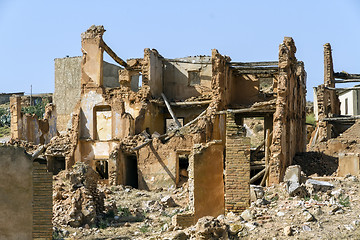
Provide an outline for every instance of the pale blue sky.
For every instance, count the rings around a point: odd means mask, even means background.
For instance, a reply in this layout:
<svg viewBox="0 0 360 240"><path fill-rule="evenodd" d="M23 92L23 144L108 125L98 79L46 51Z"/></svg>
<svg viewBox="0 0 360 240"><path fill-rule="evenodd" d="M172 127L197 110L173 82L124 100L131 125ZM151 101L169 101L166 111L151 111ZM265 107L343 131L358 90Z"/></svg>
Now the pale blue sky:
<svg viewBox="0 0 360 240"><path fill-rule="evenodd" d="M323 83L323 44L330 42L333 48L334 66L335 72L344 70L350 73L360 73L360 1L313 1L184 1L94 1L66 0L58 1L0 0L0 26L2 31L0 39L1 53L0 61L1 83L0 92L30 91L30 85L33 85L33 93L54 92L54 58L81 55L80 34L93 24L105 26L106 32L103 39L123 59L143 56L143 48L156 48L164 57L171 58L199 55L210 55L213 48L218 49L221 54L228 55L235 61L265 61L278 59L278 47L285 35L293 37L298 50L296 55L298 59L305 62L305 68L308 74L307 83L309 101L313 99L312 87Z"/></svg>

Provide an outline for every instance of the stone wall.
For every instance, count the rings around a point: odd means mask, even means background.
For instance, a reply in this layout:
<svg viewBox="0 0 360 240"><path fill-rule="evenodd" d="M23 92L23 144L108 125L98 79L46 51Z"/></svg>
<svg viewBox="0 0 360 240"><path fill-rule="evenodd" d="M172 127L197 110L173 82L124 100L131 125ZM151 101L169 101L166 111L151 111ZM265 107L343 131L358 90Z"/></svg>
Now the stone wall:
<svg viewBox="0 0 360 240"><path fill-rule="evenodd" d="M50 142L51 138L57 135L56 124L56 115L55 106L49 103L45 108L44 118L40 119L35 115L26 114L21 111L21 101L20 96L14 96L10 98L11 124L11 138L15 140L23 140L35 143L36 144L46 144Z"/></svg>

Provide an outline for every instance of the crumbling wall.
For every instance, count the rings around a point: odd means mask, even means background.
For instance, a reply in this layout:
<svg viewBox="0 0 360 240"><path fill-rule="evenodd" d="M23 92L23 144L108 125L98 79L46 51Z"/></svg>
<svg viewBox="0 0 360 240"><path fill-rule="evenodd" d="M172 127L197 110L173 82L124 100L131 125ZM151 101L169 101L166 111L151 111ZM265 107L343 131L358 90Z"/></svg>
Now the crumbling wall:
<svg viewBox="0 0 360 240"><path fill-rule="evenodd" d="M317 121L317 126L316 133L311 141L321 142L331 138L331 124L323 120L327 117L332 117L340 114L340 102L335 90L331 89L328 89L328 87L335 88L335 82L333 66L333 62L331 50L331 46L328 42L324 46L324 84L320 85L314 89L314 98L316 98L314 102L315 113L315 117Z"/></svg>
<svg viewBox="0 0 360 240"><path fill-rule="evenodd" d="M270 148L271 154L270 160L269 183L277 183L282 180L286 167L291 164L292 160L296 152L301 152L305 151L306 141L306 135L305 122L306 118L305 114L306 98L306 75L303 63L297 61L295 56L296 48L293 39L285 36L283 43L279 46L279 75L277 85L277 91L276 110L273 119L273 133L272 144Z"/></svg>
<svg viewBox="0 0 360 240"><path fill-rule="evenodd" d="M164 59L163 62L164 66L163 70L164 86L164 93L168 98L170 100L177 100L182 101L191 97L201 97L208 96L211 92L212 63L210 57L202 56L196 57L191 57L175 59Z"/></svg>
<svg viewBox="0 0 360 240"><path fill-rule="evenodd" d="M51 138L57 135L56 124L56 115L55 106L49 103L45 108L44 118L40 119L35 115L26 114L21 112L21 101L20 96L14 96L10 98L11 124L11 138L15 140L23 140L35 143L36 144L45 144L49 143Z"/></svg>
<svg viewBox="0 0 360 240"><path fill-rule="evenodd" d="M177 150L186 151L190 152L194 144L193 137L189 134L190 135L178 136L172 137L168 142L164 144L157 137L148 145L140 149L137 154L138 160L138 175L139 189L143 189L154 190L161 187L166 188L172 186L176 186L176 180L178 164L177 159Z"/></svg>
<svg viewBox="0 0 360 240"><path fill-rule="evenodd" d="M41 165L38 163L33 163L30 156L26 154L23 148L11 146L0 146L0 157L1 155L0 168L0 235L0 239L31 239L35 238L52 239L52 174L46 171L46 165Z"/></svg>

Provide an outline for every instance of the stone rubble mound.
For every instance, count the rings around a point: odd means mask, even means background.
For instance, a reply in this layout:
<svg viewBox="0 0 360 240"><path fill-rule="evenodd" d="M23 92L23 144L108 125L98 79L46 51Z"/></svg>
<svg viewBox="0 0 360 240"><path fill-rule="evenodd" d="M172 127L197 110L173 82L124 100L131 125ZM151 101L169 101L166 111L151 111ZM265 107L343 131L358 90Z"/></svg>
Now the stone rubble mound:
<svg viewBox="0 0 360 240"><path fill-rule="evenodd" d="M95 225L97 221L97 215L103 214L104 208L104 201L105 195L97 189L97 182L99 178L98 174L88 165L84 163L76 163L72 169L61 171L55 178L53 189L53 223L64 226L69 225L72 227L80 227L87 224L90 226Z"/></svg>

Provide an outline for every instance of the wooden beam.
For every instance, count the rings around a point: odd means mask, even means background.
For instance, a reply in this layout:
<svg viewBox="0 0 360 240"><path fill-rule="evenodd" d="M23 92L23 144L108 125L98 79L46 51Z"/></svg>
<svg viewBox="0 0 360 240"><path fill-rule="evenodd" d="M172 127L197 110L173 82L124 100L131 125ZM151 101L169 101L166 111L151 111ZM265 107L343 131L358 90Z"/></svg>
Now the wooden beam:
<svg viewBox="0 0 360 240"><path fill-rule="evenodd" d="M233 68L234 72L234 73L239 74L265 74L276 73L279 71L277 70L272 69L266 70L249 70L251 69L247 70L244 70L236 68L237 69Z"/></svg>
<svg viewBox="0 0 360 240"><path fill-rule="evenodd" d="M278 61L265 61L263 62L230 62L229 64L232 66L276 66L278 65Z"/></svg>
<svg viewBox="0 0 360 240"><path fill-rule="evenodd" d="M360 79L360 74L352 74L341 72L335 72L334 75L335 78L346 79Z"/></svg>
<svg viewBox="0 0 360 240"><path fill-rule="evenodd" d="M33 161L42 153L46 150L45 146L43 145L42 145L32 154L31 159L31 161Z"/></svg>
<svg viewBox="0 0 360 240"><path fill-rule="evenodd" d="M358 116L341 117L335 117L325 118L322 120L327 121L353 121L357 119L360 119L360 118L359 114Z"/></svg>
<svg viewBox="0 0 360 240"><path fill-rule="evenodd" d="M329 87L325 87L325 89L333 90L338 91L353 90L360 90L360 87L356 87L342 88L337 88Z"/></svg>
<svg viewBox="0 0 360 240"><path fill-rule="evenodd" d="M211 100L208 100L204 101L197 101L181 102L170 102L170 105L173 106L185 106L200 105L204 105L209 104L213 101Z"/></svg>
<svg viewBox="0 0 360 240"><path fill-rule="evenodd" d="M257 67L259 66L253 67L244 67L238 66L234 67L233 65L233 69L238 70L236 71L241 70L245 70L243 71L248 70L248 71L259 70L266 70L266 71L270 70L274 70L278 71L278 67L277 66L273 67L272 66L268 67L270 66L266 67Z"/></svg>
<svg viewBox="0 0 360 240"><path fill-rule="evenodd" d="M260 113L274 113L275 111L275 109L266 109L258 108L254 108L250 107L252 108L233 109L229 109L217 112L217 114L225 114L226 112L237 113L249 113L253 112Z"/></svg>
<svg viewBox="0 0 360 240"><path fill-rule="evenodd" d="M167 99L166 97L162 92L161 95L163 99L170 114L174 120L178 127L178 128L182 127L180 123L176 117L173 111L172 110L168 100Z"/></svg>
<svg viewBox="0 0 360 240"><path fill-rule="evenodd" d="M360 79L345 79L343 80L334 80L335 83L347 83L356 82L360 82Z"/></svg>
<svg viewBox="0 0 360 240"><path fill-rule="evenodd" d="M255 181L259 179L262 175L264 175L266 169L265 168L262 170L250 179L250 184L254 183Z"/></svg>
<svg viewBox="0 0 360 240"><path fill-rule="evenodd" d="M113 52L113 51L102 39L100 46L104 48L104 50L108 53L111 58L113 58L113 60L122 66L126 68L128 68L128 66L126 62L124 60L117 56L115 52Z"/></svg>

